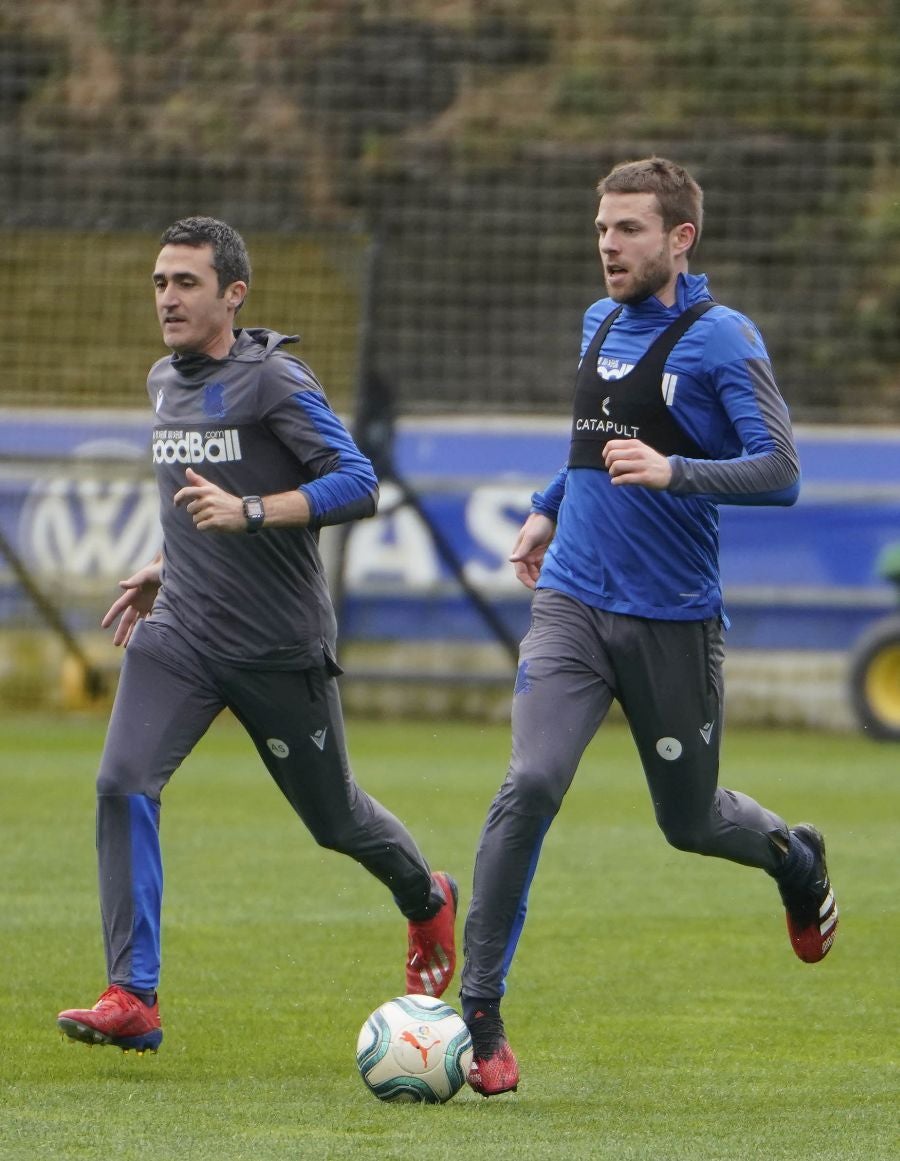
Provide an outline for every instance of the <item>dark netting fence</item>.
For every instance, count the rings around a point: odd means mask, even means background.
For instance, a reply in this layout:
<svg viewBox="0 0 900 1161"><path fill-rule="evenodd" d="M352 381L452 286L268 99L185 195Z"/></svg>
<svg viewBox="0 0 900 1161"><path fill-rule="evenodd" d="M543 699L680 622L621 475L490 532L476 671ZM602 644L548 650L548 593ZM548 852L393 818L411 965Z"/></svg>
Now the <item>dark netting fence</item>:
<svg viewBox="0 0 900 1161"><path fill-rule="evenodd" d="M193 0L46 0L26 4L0 4L0 309L4 405L126 407L140 403L144 370L161 351L148 282L158 233L175 218L197 212L226 218L247 235L255 262L254 287L242 321L303 333L305 351L339 409L352 410L359 384L360 333L368 335L367 363L390 388L398 411L563 412L570 393L583 308L601 292L592 222L595 181L617 160L654 153L672 156L693 170L707 193L707 227L694 268L708 271L717 297L748 312L762 327L795 418L808 421L897 422L900 351L900 211L897 110L900 106L900 29L894 0L743 0L444 0Z"/></svg>
<svg viewBox="0 0 900 1161"><path fill-rule="evenodd" d="M200 213L224 218L246 235L255 269L242 323L302 334L302 352L369 450L391 453L394 416L406 417L405 434L465 428L469 433L565 430L585 307L603 293L593 225L596 181L616 162L655 153L684 163L704 185L708 220L694 269L708 271L715 296L753 316L762 329L795 420L839 425L900 423L900 207L897 112L900 107L900 22L896 0L190 0L0 0L0 702L29 703L70 687L75 705L120 659L98 624L118 580L147 560L159 543L158 502L146 455L146 370L163 353L150 281L160 232L178 217ZM458 568L387 469L380 522L354 531L331 579L349 594L341 631L384 663L383 639L439 632L435 666L469 672L470 658L448 660L463 582L488 585L486 604L520 595L505 563L514 510L545 477L444 493L433 464L429 513L471 556ZM534 470L533 456L521 452L520 474Z"/></svg>

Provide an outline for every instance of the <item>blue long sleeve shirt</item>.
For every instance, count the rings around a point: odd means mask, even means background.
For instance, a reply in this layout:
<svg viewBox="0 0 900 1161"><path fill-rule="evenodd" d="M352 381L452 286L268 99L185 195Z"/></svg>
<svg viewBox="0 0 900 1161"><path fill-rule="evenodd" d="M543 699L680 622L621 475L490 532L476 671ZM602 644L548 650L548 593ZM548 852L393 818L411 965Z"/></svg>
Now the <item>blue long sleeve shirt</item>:
<svg viewBox="0 0 900 1161"><path fill-rule="evenodd" d="M752 322L736 311L718 304L697 320L677 343L667 360L661 390L675 420L709 458L669 457L673 479L665 492L632 485L612 486L607 472L590 468L563 468L543 492L534 493L532 508L557 520L557 532L544 560L538 587L556 589L605 611L658 619L697 620L724 614L718 559L718 504L792 505L799 494L799 465L787 408L778 390L763 340ZM623 376L638 362L655 338L689 306L710 299L705 274L678 276L675 304L670 309L654 297L624 308L614 323L599 354L597 371L605 380ZM593 304L585 314L582 357L597 329L617 304L607 297Z"/></svg>

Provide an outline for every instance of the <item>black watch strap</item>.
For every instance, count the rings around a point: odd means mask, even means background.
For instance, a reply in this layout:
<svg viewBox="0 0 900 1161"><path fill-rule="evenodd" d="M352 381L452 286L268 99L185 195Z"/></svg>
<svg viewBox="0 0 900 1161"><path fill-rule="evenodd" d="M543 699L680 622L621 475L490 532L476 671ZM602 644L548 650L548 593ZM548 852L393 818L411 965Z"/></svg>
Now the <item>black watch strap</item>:
<svg viewBox="0 0 900 1161"><path fill-rule="evenodd" d="M250 534L256 533L262 529L265 519L265 511L263 502L260 496L246 496L242 498L243 511L246 522L246 531Z"/></svg>

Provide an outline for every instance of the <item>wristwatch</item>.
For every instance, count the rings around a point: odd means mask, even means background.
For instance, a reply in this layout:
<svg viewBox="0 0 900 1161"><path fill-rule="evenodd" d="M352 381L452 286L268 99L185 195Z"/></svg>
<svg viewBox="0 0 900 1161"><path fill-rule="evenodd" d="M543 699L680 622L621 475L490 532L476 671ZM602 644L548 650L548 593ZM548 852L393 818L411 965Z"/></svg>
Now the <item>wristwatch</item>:
<svg viewBox="0 0 900 1161"><path fill-rule="evenodd" d="M244 496L242 501L247 533L252 534L256 533L262 529L265 518L265 510L261 496Z"/></svg>

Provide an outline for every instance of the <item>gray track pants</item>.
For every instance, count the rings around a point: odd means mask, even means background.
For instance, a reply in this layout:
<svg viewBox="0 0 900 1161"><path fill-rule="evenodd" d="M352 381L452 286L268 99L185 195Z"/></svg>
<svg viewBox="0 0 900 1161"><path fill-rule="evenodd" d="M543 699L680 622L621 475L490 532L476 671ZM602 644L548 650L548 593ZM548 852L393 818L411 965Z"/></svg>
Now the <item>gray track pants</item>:
<svg viewBox="0 0 900 1161"><path fill-rule="evenodd" d="M230 708L245 728L270 774L318 843L354 858L391 890L400 909L408 917L425 918L444 901L433 892L429 867L404 825L356 784L349 766L337 683L324 667L291 671L248 670L215 664L197 654L176 632L151 620L139 626L127 648L97 781L97 839L101 906L109 982L154 992L160 971L160 922L162 870L158 832L160 797L171 776L225 706Z"/></svg>
<svg viewBox="0 0 900 1161"><path fill-rule="evenodd" d="M465 958L461 990L465 997L499 999L524 921L528 894L544 837L572 781L583 752L605 719L614 697L620 700L640 755L658 823L668 841L677 848L773 871L781 858L774 837L786 849L788 829L784 821L741 793L717 787L722 715L722 630L718 619L696 622L657 621L602 612L553 590L538 590L533 601L531 628L522 643L512 711L512 754L508 773L489 810L476 855L473 894L465 928Z"/></svg>

